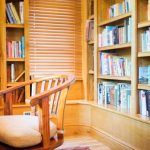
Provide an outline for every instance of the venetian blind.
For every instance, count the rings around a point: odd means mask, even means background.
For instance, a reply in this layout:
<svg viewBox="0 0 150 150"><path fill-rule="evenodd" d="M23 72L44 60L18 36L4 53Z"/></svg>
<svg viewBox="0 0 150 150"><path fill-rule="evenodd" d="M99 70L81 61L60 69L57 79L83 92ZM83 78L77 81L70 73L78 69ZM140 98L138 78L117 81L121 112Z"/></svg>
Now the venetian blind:
<svg viewBox="0 0 150 150"><path fill-rule="evenodd" d="M56 73L71 73L75 74L77 78L82 78L82 62L81 33L81 0L29 0L29 26L30 54L30 69L31 75L44 75Z"/></svg>

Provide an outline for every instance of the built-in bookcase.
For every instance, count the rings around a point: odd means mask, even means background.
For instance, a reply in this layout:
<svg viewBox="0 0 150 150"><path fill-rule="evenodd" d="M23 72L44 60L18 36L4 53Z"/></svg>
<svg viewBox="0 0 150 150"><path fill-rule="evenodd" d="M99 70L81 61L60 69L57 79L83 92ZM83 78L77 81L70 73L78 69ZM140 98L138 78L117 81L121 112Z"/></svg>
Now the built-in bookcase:
<svg viewBox="0 0 150 150"><path fill-rule="evenodd" d="M115 1L107 0L95 0L94 3L94 11L95 9L94 18L94 69L92 73L94 72L94 77L93 81L94 85L94 100L102 109L114 111L118 113L130 115L133 114L139 117L142 115L148 117L149 117L150 113L150 75L150 0L113 0ZM87 70L91 68L93 61L90 57L91 57L91 53L88 53Z"/></svg>
<svg viewBox="0 0 150 150"><path fill-rule="evenodd" d="M88 0L87 3L87 9L88 7L87 11L86 30L86 37L87 53L87 58L86 56L87 62L87 99L90 100L94 100L94 0Z"/></svg>
<svg viewBox="0 0 150 150"><path fill-rule="evenodd" d="M139 95L138 104L139 108L138 113L144 116L150 116L150 91L149 93L150 87L150 1L148 0L137 0L138 6L138 10L140 10L136 13L138 13L138 26L137 30L138 34L137 38L138 40L138 91ZM142 12L142 13L139 12L143 11Z"/></svg>
<svg viewBox="0 0 150 150"><path fill-rule="evenodd" d="M132 27L133 21L131 9L131 1L112 1L98 0L98 16L97 14L98 22L98 27L97 31L98 41L98 45L97 52L98 50L97 73L98 80L97 84L98 90L97 89L98 100L98 104L102 106L107 107L114 110L123 112L127 113L131 113L132 106L131 89L132 85L131 72L131 68L133 68L132 63L132 37L133 39L132 31Z"/></svg>
<svg viewBox="0 0 150 150"><path fill-rule="evenodd" d="M29 79L29 59L28 55L29 51L28 36L28 11L29 1L27 0L23 1L23 0L3 0L0 2L1 4L1 11L0 9L1 17L1 36L2 38L0 43L2 48L1 49L1 61L2 59L1 66L1 77L1 89L4 89ZM13 94L16 94L19 100L15 99L13 104L25 102L24 101L25 95L27 96L29 93L29 89L22 89L21 91L17 91Z"/></svg>

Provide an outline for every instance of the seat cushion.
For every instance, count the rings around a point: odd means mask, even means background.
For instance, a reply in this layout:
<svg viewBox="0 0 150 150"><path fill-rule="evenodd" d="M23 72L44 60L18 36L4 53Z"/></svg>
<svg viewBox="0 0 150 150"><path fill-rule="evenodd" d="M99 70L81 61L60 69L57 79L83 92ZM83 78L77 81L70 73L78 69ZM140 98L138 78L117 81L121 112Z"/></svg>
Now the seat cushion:
<svg viewBox="0 0 150 150"><path fill-rule="evenodd" d="M7 144L11 146L21 148L28 147L36 145L40 143L42 139L41 133L39 131L39 120L37 116L31 116L19 115L16 115L12 116L0 116L0 142ZM56 126L54 123L50 121L50 138L54 136L55 135L57 131Z"/></svg>

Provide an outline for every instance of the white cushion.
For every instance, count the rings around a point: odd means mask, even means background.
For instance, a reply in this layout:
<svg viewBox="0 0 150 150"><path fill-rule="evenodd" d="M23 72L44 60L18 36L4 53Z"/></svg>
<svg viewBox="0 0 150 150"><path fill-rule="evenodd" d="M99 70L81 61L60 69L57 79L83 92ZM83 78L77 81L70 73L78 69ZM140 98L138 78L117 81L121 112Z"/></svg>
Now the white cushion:
<svg viewBox="0 0 150 150"><path fill-rule="evenodd" d="M39 131L39 118L36 116L35 116L15 115L13 116L0 116L0 142L7 144L11 146L20 148L33 146L38 144L41 142L42 138L41 134ZM55 136L56 132L57 132L56 125L52 122L50 120L50 138L54 136Z"/></svg>

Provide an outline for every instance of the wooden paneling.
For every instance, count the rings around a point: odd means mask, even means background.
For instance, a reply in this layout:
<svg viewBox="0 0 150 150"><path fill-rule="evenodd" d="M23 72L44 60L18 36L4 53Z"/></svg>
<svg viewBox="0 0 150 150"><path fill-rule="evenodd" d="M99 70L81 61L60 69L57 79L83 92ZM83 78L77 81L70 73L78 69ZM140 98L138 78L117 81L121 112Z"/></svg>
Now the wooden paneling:
<svg viewBox="0 0 150 150"><path fill-rule="evenodd" d="M84 99L84 90L83 81L81 80L77 80L70 88L68 93L67 100L77 100L80 99L78 100Z"/></svg>

